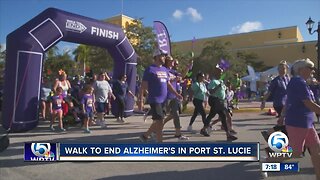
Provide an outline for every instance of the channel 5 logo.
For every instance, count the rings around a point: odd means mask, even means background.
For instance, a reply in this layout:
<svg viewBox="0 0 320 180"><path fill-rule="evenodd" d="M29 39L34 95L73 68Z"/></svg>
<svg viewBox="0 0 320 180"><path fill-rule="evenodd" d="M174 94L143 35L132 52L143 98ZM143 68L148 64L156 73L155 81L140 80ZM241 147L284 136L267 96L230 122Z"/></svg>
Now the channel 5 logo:
<svg viewBox="0 0 320 180"><path fill-rule="evenodd" d="M25 146L25 160L28 161L55 161L56 147L57 146L53 143L26 143Z"/></svg>
<svg viewBox="0 0 320 180"><path fill-rule="evenodd" d="M280 132L275 132L271 134L268 139L268 145L273 151L278 153L280 152L287 153L292 152L292 149L289 145L288 147L289 142L288 138L284 133Z"/></svg>

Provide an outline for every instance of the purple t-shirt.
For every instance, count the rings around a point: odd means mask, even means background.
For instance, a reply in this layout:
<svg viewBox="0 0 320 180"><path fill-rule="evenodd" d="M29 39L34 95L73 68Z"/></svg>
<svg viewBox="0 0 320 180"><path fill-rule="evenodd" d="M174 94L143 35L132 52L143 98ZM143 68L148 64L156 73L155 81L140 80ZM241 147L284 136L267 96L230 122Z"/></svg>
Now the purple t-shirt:
<svg viewBox="0 0 320 180"><path fill-rule="evenodd" d="M178 93L178 88L179 88L177 83L177 79L176 79L179 74L176 70L172 69L168 69L169 75L169 79L171 84L174 90L175 89ZM170 91L168 89L167 98L168 99L175 99L176 97L176 95Z"/></svg>
<svg viewBox="0 0 320 180"><path fill-rule="evenodd" d="M93 96L90 94L84 94L83 98L82 96L81 104L84 104L85 105L85 109L87 113L90 112L94 111L93 110L93 104L94 106L93 101L94 103Z"/></svg>
<svg viewBox="0 0 320 180"><path fill-rule="evenodd" d="M282 106L285 104L287 96L287 91L286 93L287 86L289 82L289 77L287 76L282 77L278 76L272 80L268 89L269 92L271 92L271 95L273 99L273 106L276 107Z"/></svg>
<svg viewBox="0 0 320 180"><path fill-rule="evenodd" d="M62 95L55 95L51 97L52 107L53 110L57 110L62 109L62 105L63 99Z"/></svg>
<svg viewBox="0 0 320 180"><path fill-rule="evenodd" d="M145 71L143 77L143 81L147 81L148 85L148 93L149 91L148 98L148 103L162 103L166 100L167 94L167 83L169 80L169 75L167 69L168 68L162 67L164 66L159 67L153 64L154 65L150 65Z"/></svg>
<svg viewBox="0 0 320 180"><path fill-rule="evenodd" d="M297 76L292 78L287 87L287 94L286 113L285 124L288 125L296 127L305 128L312 128L313 126L313 122L314 114L315 113L310 110L304 105L303 100L314 100L313 94L306 82L305 80L300 77Z"/></svg>

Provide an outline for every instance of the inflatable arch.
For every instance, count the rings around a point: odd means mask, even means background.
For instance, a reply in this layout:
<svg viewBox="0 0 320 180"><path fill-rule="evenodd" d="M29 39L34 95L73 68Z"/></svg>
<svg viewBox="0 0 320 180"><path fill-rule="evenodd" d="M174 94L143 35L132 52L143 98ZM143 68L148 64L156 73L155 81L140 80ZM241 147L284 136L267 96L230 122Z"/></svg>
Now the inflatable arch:
<svg viewBox="0 0 320 180"><path fill-rule="evenodd" d="M125 35L121 27L93 19L52 8L48 8L37 16L7 36L7 51L5 69L4 94L2 123L4 128L9 129L13 132L30 130L37 126L38 122L38 109L42 69L44 54L48 49L56 44L60 41L64 41L91 45L106 48L114 59L114 65L113 76L117 77L122 74L126 74L129 88L133 93L135 92L137 56L132 46ZM130 116L133 112L134 100L132 96L127 96L126 101L125 116ZM117 109L113 109L112 112L117 112Z"/></svg>

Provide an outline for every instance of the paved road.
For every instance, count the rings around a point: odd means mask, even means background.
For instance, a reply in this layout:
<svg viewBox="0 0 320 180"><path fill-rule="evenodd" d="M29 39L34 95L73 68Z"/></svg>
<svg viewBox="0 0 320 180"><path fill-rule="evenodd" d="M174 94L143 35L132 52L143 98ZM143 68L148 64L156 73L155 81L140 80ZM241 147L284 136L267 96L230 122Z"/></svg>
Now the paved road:
<svg viewBox="0 0 320 180"><path fill-rule="evenodd" d="M108 125L108 129L102 129L98 126L92 127L92 134L84 134L78 127L72 128L65 134L54 133L48 130L49 122L42 121L37 128L25 133L15 133L10 135L10 139L11 143L9 148L0 154L0 180L11 179L46 179L50 180L63 179L83 179L138 180L160 180L179 179L220 180L228 180L245 179L252 180L261 179L260 166L259 162L208 162L204 163L196 162L143 162L139 163L135 162L57 162L53 163L23 162L23 146L24 142L38 141L49 142L96 143L138 143L139 141L137 137L149 127L151 120L149 119L146 123L142 121L142 116L133 116L126 119L128 123L122 124L116 123L114 118L107 119ZM261 156L265 154L263 150L267 145L260 134L260 131L272 127L276 121L275 117L264 115L259 111L240 111L234 115L234 125L238 133L239 138L236 142L261 142ZM316 180L309 155L299 161L301 171L298 173L269 173L268 179L273 180L277 179L286 180ZM184 131L183 133L190 137L190 142L222 142L226 140L225 133L217 130L212 133L211 137L203 137L198 132L194 134ZM173 138L174 132L173 122L169 122L164 129L164 142L178 142L177 138ZM191 116L181 116L181 123L185 131ZM194 129L200 130L202 123L199 116L194 124ZM317 127L319 131L319 123Z"/></svg>

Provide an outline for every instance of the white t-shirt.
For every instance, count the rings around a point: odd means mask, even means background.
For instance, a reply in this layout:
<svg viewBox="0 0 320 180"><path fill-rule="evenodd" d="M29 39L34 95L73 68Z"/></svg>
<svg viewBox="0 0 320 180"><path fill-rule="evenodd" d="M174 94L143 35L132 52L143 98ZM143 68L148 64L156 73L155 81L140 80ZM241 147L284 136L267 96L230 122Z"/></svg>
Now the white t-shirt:
<svg viewBox="0 0 320 180"><path fill-rule="evenodd" d="M112 92L112 87L111 89L109 82L105 80L101 81L98 81L98 80L94 82L93 87L94 89L96 102L102 102L100 103L108 102L108 93L111 92Z"/></svg>

